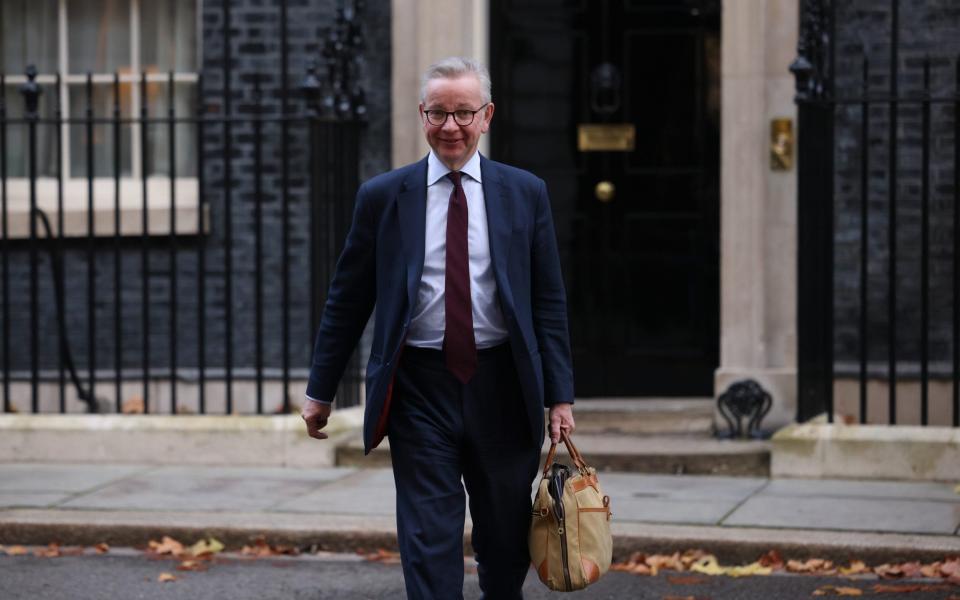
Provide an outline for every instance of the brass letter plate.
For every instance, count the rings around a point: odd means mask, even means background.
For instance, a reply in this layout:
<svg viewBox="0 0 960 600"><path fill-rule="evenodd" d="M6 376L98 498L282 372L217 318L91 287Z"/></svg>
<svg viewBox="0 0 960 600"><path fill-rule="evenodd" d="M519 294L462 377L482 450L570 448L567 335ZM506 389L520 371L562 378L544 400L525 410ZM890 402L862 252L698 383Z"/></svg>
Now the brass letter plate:
<svg viewBox="0 0 960 600"><path fill-rule="evenodd" d="M595 151L633 151L635 146L635 125L628 123L618 124L578 124L578 150L582 152Z"/></svg>

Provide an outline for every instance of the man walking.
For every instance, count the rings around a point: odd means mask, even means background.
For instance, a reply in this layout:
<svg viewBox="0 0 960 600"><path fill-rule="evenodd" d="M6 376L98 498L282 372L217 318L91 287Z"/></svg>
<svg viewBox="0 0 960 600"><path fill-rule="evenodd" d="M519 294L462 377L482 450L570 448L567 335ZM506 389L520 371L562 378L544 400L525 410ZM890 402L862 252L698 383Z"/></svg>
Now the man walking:
<svg viewBox="0 0 960 600"><path fill-rule="evenodd" d="M367 454L388 435L397 494L398 539L408 598L438 600L462 597L465 502L463 483L469 496L479 580L486 599L518 599L529 567L527 539L531 507L531 485L537 473L544 429L542 408L549 407L550 436L557 441L561 429L573 432L573 385L565 298L553 221L544 182L530 173L486 159L477 152L480 136L488 131L494 112L488 72L478 62L463 58L448 58L431 65L424 75L419 110L430 152L423 160L367 180L357 193L353 222L332 281L316 341L303 414L310 436L323 439L332 399L347 362L375 305L374 335L366 375L364 443Z"/></svg>

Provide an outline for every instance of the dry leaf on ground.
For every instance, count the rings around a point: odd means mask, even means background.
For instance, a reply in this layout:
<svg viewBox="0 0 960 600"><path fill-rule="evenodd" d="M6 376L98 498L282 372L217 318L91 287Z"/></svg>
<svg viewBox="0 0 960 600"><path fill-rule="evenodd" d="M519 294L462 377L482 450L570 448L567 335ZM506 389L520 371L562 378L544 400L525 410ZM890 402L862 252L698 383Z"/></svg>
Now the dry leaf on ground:
<svg viewBox="0 0 960 600"><path fill-rule="evenodd" d="M158 542L154 540L149 540L149 549L158 554L169 554L175 556L183 555L185 551L182 543L168 536L163 536L162 540Z"/></svg>
<svg viewBox="0 0 960 600"><path fill-rule="evenodd" d="M29 554L29 550L25 547L21 545L15 545L13 546L4 547L0 546L3 552L9 556L17 556Z"/></svg>
<svg viewBox="0 0 960 600"><path fill-rule="evenodd" d="M848 576L862 574L871 572L871 570L863 561L857 560L853 560L848 567L840 567L838 572L842 575Z"/></svg>
<svg viewBox="0 0 960 600"><path fill-rule="evenodd" d="M645 564L650 567L654 576L662 569L666 569L683 572L685 568L681 560L679 552L672 555L651 555L646 558Z"/></svg>
<svg viewBox="0 0 960 600"><path fill-rule="evenodd" d="M712 555L708 555L695 562L690 568L691 571L702 573L706 575L723 575L725 571L718 563L716 557Z"/></svg>
<svg viewBox="0 0 960 600"><path fill-rule="evenodd" d="M199 557L205 555L215 554L221 552L225 547L223 543L213 537L208 539L202 539L191 546L188 550L189 554L195 557Z"/></svg>
<svg viewBox="0 0 960 600"><path fill-rule="evenodd" d="M871 588L875 593L882 594L900 594L920 592L925 592L948 591L952 589L951 586L943 584L876 584Z"/></svg>
<svg viewBox="0 0 960 600"><path fill-rule="evenodd" d="M142 397L138 396L132 396L123 402L121 409L122 414L143 414L145 405Z"/></svg>
<svg viewBox="0 0 960 600"><path fill-rule="evenodd" d="M158 582L172 582L177 580L177 577L171 573L167 572L161 572L157 579Z"/></svg>
<svg viewBox="0 0 960 600"><path fill-rule="evenodd" d="M848 597L861 596L863 595L863 590L854 587L827 585L825 585L818 588L813 592L812 596L844 596Z"/></svg>
<svg viewBox="0 0 960 600"><path fill-rule="evenodd" d="M97 554L103 554L108 553L110 549L107 543L102 542L95 545L94 549Z"/></svg>
<svg viewBox="0 0 960 600"><path fill-rule="evenodd" d="M53 542L55 543L49 543L47 547L39 549L34 552L34 555L38 557L51 558L58 557L62 555L60 548L60 544Z"/></svg>
<svg viewBox="0 0 960 600"><path fill-rule="evenodd" d="M206 571L206 566L202 562L198 560L189 559L183 561L177 566L177 570L182 571Z"/></svg>
<svg viewBox="0 0 960 600"><path fill-rule="evenodd" d="M382 548L373 553L363 554L364 558L369 561L376 562L381 562L387 564L400 564L400 557L399 552L386 550Z"/></svg>
<svg viewBox="0 0 960 600"><path fill-rule="evenodd" d="M786 566L788 571L796 573L809 573L826 574L835 572L832 561L816 558L804 561L794 560L788 560Z"/></svg>
<svg viewBox="0 0 960 600"><path fill-rule="evenodd" d="M757 562L764 567L769 567L773 569L784 569L784 561L782 556L778 550L774 549L769 551L759 558Z"/></svg>
<svg viewBox="0 0 960 600"><path fill-rule="evenodd" d="M263 557L281 555L299 555L299 549L293 546L275 545L269 544L262 536L254 539L252 544L243 546L240 554L257 557Z"/></svg>
<svg viewBox="0 0 960 600"><path fill-rule="evenodd" d="M766 567L757 562L755 562L750 564L742 566L733 566L725 568L726 574L731 577L756 576L763 576L770 575L773 570L771 567Z"/></svg>

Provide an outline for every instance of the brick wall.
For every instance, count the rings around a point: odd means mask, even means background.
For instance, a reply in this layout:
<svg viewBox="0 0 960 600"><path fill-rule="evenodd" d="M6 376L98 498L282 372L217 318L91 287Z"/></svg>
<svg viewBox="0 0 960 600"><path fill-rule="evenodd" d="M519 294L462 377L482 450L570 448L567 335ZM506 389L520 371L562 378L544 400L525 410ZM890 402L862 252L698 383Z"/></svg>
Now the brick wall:
<svg viewBox="0 0 960 600"><path fill-rule="evenodd" d="M890 107L879 101L869 108L868 148L861 148L861 106L848 104L837 109L835 164L836 324L835 351L841 372L854 367L859 355L861 207L861 165L865 155L868 159L868 358L877 368L884 369L888 354L889 206ZM915 103L902 103L898 111L897 251L896 316L897 353L905 372L916 371L920 353L921 225L921 107ZM930 356L938 370L951 358L953 227L954 125L955 113L952 104L934 104L931 109L930 166ZM924 57L931 59L932 96L951 96L956 89L956 65L960 50L960 5L953 0L901 0L900 7L899 95L916 97L922 94ZM837 90L839 97L861 96L863 59L869 59L867 82L870 94L890 94L891 17L889 0L857 0L837 3Z"/></svg>
<svg viewBox="0 0 960 600"><path fill-rule="evenodd" d="M211 210L210 234L202 238L190 237L178 241L177 279L178 313L178 366L188 369L197 365L197 331L200 326L206 331L206 366L222 367L225 353L225 185L230 185L233 240L233 365L239 371L254 366L254 213L253 124L233 123L231 136L232 178L224 182L223 125L207 126L203 143L205 163L202 193ZM280 20L277 0L231 0L231 91L233 115L250 116L253 112L253 79L260 74L265 114L276 116L280 110ZM306 126L295 122L289 127L290 271L291 368L302 369L308 366L313 333L310 329L308 237L309 214L307 157L309 149ZM370 120L361 137L360 179L364 179L390 168L390 0L368 0L362 23L367 42L364 80ZM280 368L281 358L281 161L280 126L268 123L263 129L262 200L265 363L268 368ZM298 88L335 16L336 0L290 0L288 4L288 66L291 110L299 114L305 109ZM149 261L150 366L159 370L169 366L170 322L170 262L166 238L152 239ZM139 240L125 241L122 259L123 342L120 350L124 369L140 369L143 336L140 321L142 302ZM85 242L71 241L66 254L67 330L75 362L85 371L88 360L86 258ZM221 2L202 2L203 98L209 115L223 116L223 15ZM114 277L112 241L99 242L96 258L96 360L98 369L112 369L114 362ZM11 367L16 370L29 369L29 268L25 246L21 243L9 255L11 267ZM49 262L44 254L39 272L41 369L57 367L57 330ZM197 287L197 244L203 244L206 252L206 304L203 318L198 320Z"/></svg>

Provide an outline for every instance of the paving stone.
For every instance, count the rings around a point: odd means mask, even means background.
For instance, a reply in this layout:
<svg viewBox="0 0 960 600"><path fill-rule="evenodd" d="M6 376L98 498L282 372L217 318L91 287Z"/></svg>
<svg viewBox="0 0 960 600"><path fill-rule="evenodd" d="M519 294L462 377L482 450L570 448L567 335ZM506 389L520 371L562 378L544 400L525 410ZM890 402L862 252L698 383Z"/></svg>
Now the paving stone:
<svg viewBox="0 0 960 600"><path fill-rule="evenodd" d="M0 464L0 492L69 492L73 493L92 489L133 474L148 471L152 467L121 465L46 464L18 463L12 464Z"/></svg>
<svg viewBox="0 0 960 600"><path fill-rule="evenodd" d="M759 495L749 499L722 523L726 526L746 526L886 532L906 532L936 534L953 534L960 523L960 503L919 500L853 498L848 499L815 497L791 498L763 495Z"/></svg>
<svg viewBox="0 0 960 600"><path fill-rule="evenodd" d="M373 470L360 470L337 482L309 492L297 498L291 498L275 505L274 510L288 512L325 512L341 514L368 515L395 515L395 491L392 471L379 469Z"/></svg>
<svg viewBox="0 0 960 600"><path fill-rule="evenodd" d="M824 480L801 479L775 479L761 493L767 495L799 497L886 498L890 499L939 500L951 502L960 502L960 496L954 490L954 486L949 484L925 482L880 481Z"/></svg>
<svg viewBox="0 0 960 600"><path fill-rule="evenodd" d="M44 507L42 508L52 507L61 502L71 497L71 493L37 492L0 492L0 508Z"/></svg>
<svg viewBox="0 0 960 600"><path fill-rule="evenodd" d="M163 510L267 510L281 502L302 497L326 482L348 476L352 471L348 469L219 468L187 467L164 467L146 474L122 480L64 503L63 508Z"/></svg>

